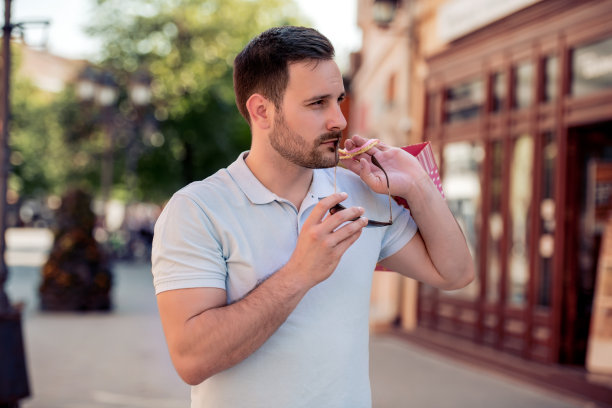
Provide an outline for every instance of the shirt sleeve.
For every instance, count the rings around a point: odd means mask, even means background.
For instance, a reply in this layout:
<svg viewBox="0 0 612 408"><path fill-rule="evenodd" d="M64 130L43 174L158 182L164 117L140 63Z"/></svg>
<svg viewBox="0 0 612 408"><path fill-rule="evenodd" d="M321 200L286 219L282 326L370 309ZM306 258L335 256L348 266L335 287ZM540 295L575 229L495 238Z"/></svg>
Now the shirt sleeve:
<svg viewBox="0 0 612 408"><path fill-rule="evenodd" d="M152 266L153 280L156 294L169 290L199 287L210 287L226 289L227 266L219 239L215 236L214 229L205 211L191 198L178 192L171 199L156 222L152 247Z"/></svg>
<svg viewBox="0 0 612 408"><path fill-rule="evenodd" d="M394 215L393 224L387 228L383 237L382 245L378 261L380 261L394 254L404 247L414 236L417 231L417 226L410 214L410 211L393 201L393 213Z"/></svg>

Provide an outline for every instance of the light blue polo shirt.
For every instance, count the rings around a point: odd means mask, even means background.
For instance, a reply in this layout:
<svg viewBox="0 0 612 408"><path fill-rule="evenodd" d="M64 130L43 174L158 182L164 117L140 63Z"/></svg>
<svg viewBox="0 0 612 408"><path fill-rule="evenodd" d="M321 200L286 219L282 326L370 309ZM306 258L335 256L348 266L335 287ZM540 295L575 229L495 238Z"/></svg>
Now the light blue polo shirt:
<svg viewBox="0 0 612 408"><path fill-rule="evenodd" d="M341 407L359 408L371 406L368 353L368 328L369 304L372 276L376 263L400 250L415 234L416 226L407 210L393 202L394 224L388 227L364 228L360 237L346 252L332 275L309 291L283 324L257 351L237 365L214 376L192 388L192 407L230 408ZM334 192L334 169L315 169L310 189L299 210L290 202L277 196L261 184L246 165L243 152L233 164L202 181L192 183L176 193L165 207L156 224L153 245L152 268L156 293L182 288L211 287L226 289L229 303L244 296L259 282L285 265L294 250L301 227L318 201ZM369 219L388 220L388 196L374 193L355 175L347 170L337 168L337 191L348 192L348 197L342 205L363 207Z"/></svg>

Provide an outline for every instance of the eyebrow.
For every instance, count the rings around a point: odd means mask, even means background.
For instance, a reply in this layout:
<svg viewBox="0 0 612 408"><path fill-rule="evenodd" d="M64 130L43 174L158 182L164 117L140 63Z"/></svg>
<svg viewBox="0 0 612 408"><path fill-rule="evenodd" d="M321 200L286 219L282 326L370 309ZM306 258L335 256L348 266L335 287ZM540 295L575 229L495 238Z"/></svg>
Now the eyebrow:
<svg viewBox="0 0 612 408"><path fill-rule="evenodd" d="M331 94L325 94L323 95L319 95L309 98L304 101L306 103L308 103L323 99L328 99L333 97L333 95ZM346 92L342 92L338 97L338 98L342 98L346 97Z"/></svg>

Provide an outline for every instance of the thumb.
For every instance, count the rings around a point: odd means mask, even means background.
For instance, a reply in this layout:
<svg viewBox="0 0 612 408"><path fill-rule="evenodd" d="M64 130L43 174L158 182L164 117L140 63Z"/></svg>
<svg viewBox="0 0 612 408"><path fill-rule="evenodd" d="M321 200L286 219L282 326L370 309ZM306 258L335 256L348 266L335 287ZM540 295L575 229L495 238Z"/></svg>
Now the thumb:
<svg viewBox="0 0 612 408"><path fill-rule="evenodd" d="M360 163L361 168L359 174L361 178L369 187L373 189L377 185L378 179L371 171L371 166L365 158L361 158Z"/></svg>

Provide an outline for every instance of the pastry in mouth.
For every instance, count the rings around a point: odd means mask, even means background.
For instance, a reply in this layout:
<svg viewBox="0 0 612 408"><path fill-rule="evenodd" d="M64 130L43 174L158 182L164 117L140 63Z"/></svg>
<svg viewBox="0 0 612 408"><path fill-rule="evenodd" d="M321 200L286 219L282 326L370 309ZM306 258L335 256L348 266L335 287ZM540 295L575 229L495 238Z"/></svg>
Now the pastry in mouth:
<svg viewBox="0 0 612 408"><path fill-rule="evenodd" d="M369 139L364 145L360 146L348 151L342 148L338 149L339 157L342 160L346 159L350 159L366 152L375 146L380 142L378 139Z"/></svg>

